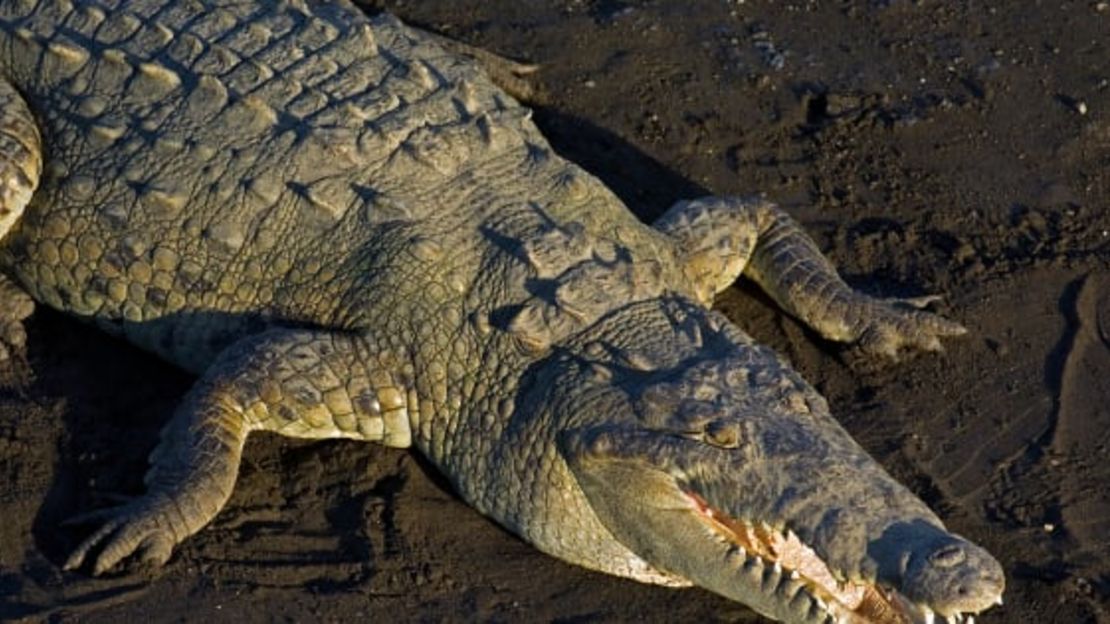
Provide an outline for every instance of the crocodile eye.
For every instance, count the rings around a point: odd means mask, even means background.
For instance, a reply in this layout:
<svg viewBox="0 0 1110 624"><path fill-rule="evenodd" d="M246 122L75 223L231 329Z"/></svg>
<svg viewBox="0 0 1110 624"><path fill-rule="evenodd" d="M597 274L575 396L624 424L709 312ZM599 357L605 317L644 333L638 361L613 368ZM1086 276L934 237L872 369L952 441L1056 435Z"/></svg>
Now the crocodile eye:
<svg viewBox="0 0 1110 624"><path fill-rule="evenodd" d="M929 555L929 562L937 567L946 568L953 567L962 563L966 560L966 554L963 548L959 545L949 545L938 550Z"/></svg>
<svg viewBox="0 0 1110 624"><path fill-rule="evenodd" d="M705 428L705 441L710 444L723 448L731 449L738 448L742 441L740 427L738 423L734 421L724 421L716 420L708 423Z"/></svg>

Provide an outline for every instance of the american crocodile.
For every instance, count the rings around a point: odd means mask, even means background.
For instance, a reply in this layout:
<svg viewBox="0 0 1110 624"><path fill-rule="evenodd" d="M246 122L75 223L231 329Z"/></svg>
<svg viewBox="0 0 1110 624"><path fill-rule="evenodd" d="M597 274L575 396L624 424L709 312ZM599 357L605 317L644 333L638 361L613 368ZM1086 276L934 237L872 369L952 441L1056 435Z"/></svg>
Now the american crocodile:
<svg viewBox="0 0 1110 624"><path fill-rule="evenodd" d="M530 120L530 111L493 84L475 60L385 14L370 18L345 1L145 0L4 0L0 5L0 331L9 366L24 350L23 321L38 302L88 321L201 376L165 427L140 499L82 517L102 523L64 563L100 574L129 558L161 566L176 545L211 522L231 494L247 434L263 430L301 438L351 438L416 449L445 474L462 499L541 550L571 563L650 583L700 586L746 604L767 617L790 622L932 622L938 615L957 622L1002 600L1003 570L985 550L947 531L939 518L865 453L834 420L824 399L782 360L709 307L714 295L743 275L757 282L781 307L825 337L885 358L913 349L937 350L940 338L965 333L962 327L922 309L929 299L876 299L849 288L798 225L773 204L760 198L712 197L678 203L651 226L643 224L598 180L556 154Z"/></svg>

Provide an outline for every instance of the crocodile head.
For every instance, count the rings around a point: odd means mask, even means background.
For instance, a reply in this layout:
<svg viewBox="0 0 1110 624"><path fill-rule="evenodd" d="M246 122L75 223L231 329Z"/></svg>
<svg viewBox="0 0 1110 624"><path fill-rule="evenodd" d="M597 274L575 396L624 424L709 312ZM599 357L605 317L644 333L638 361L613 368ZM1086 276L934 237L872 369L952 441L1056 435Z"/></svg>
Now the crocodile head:
<svg viewBox="0 0 1110 624"><path fill-rule="evenodd" d="M576 401L578 418L559 435L559 449L595 515L617 540L653 567L743 603L772 618L793 622L934 622L938 616L957 622L1000 602L1005 580L999 563L982 548L950 532L920 499L886 473L833 419L823 398L771 352L758 346L716 314L696 311L664 321L658 307L629 313L641 331L623 332L619 318L593 336L590 347L580 352L577 369L595 371L576 382L587 388ZM589 415L621 413L627 417L594 419Z"/></svg>

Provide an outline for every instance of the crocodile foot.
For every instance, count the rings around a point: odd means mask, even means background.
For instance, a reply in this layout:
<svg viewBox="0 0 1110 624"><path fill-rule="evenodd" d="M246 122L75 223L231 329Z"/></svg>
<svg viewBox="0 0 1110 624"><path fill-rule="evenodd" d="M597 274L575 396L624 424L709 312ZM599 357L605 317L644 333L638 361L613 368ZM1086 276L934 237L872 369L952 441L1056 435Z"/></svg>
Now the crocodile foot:
<svg viewBox="0 0 1110 624"><path fill-rule="evenodd" d="M959 336L967 333L967 329L961 325L926 310L928 306L942 299L939 295L910 298L868 299L860 304L866 308L859 316L861 323L856 347L868 356L881 356L897 361L901 352L915 350L942 351L941 338Z"/></svg>
<svg viewBox="0 0 1110 624"><path fill-rule="evenodd" d="M144 496L124 505L92 511L71 518L62 523L68 525L85 524L104 521L103 525L76 548L64 564L64 570L74 570L82 567L87 559L93 561L93 575L99 575L110 569L123 559L134 554L140 563L154 567L161 567L170 557L174 547L180 540L175 526L181 524L179 511L170 496ZM92 555L94 550L99 550L98 554Z"/></svg>

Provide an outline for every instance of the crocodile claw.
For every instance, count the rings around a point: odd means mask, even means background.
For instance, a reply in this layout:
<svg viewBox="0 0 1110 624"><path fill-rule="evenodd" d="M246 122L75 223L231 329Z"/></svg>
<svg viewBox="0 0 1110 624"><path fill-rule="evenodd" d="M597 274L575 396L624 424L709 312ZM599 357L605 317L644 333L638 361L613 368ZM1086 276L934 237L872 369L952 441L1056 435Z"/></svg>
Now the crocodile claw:
<svg viewBox="0 0 1110 624"><path fill-rule="evenodd" d="M66 571L80 568L90 559L93 563L93 575L101 575L125 558L135 555L141 563L155 567L159 567L168 561L178 540L173 529L173 507L168 498L143 497L125 505L87 512L66 520L63 524L82 524L107 520L98 530L84 540L72 553L63 566ZM96 550L100 550L96 555L91 554Z"/></svg>

